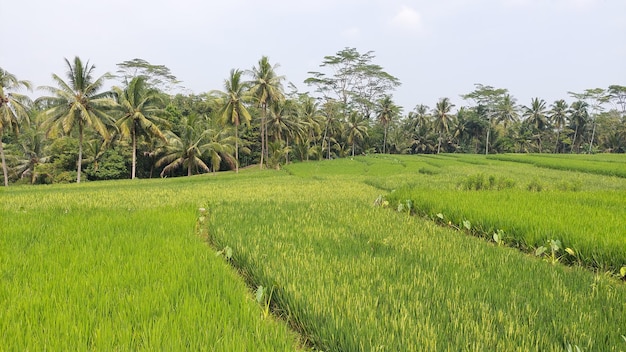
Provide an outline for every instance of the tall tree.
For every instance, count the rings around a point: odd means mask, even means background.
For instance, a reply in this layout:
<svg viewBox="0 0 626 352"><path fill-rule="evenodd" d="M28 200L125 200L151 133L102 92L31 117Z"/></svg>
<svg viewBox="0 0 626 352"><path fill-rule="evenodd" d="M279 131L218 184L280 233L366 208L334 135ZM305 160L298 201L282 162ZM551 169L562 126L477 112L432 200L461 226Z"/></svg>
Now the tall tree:
<svg viewBox="0 0 626 352"><path fill-rule="evenodd" d="M303 137L305 131L305 127L302 121L298 118L297 108L292 100L288 100L284 101L276 101L271 104L267 123L268 135L272 135L274 137L275 147L283 146L285 154L285 159L288 164L289 160L289 140L300 139Z"/></svg>
<svg viewBox="0 0 626 352"><path fill-rule="evenodd" d="M608 98L612 101L617 105L621 106L621 114L626 116L626 86L614 85L610 85L608 91Z"/></svg>
<svg viewBox="0 0 626 352"><path fill-rule="evenodd" d="M591 153L593 146L595 136L596 128L596 122L598 114L604 110L603 104L609 101L610 95L604 89L600 88L593 89L586 89L583 93L579 93L569 92L570 95L577 99L586 101L588 105L591 110L590 118L592 122L592 133L590 141L589 148L588 152Z"/></svg>
<svg viewBox="0 0 626 352"><path fill-rule="evenodd" d="M235 147L236 173L238 173L239 165L239 142L238 131L239 127L242 122L248 127L251 120L251 116L245 105L249 97L248 92L249 84L241 80L242 71L233 69L231 70L229 78L224 81L224 90L221 94L222 98L222 105L220 112L222 123L228 123L234 125L235 131Z"/></svg>
<svg viewBox="0 0 626 352"><path fill-rule="evenodd" d="M575 129L574 136L572 142L572 147L570 151L573 152L575 148L577 140L580 134L579 133L585 126L589 118L588 109L588 105L585 101L579 100L572 103L569 111L570 123ZM576 148L576 149L578 153L578 148Z"/></svg>
<svg viewBox="0 0 626 352"><path fill-rule="evenodd" d="M368 129L369 125L367 120L357 111L352 111L345 123L345 132L347 136L346 138L348 143L351 144L351 154L353 158L355 154L355 147L357 140L363 140L368 134Z"/></svg>
<svg viewBox="0 0 626 352"><path fill-rule="evenodd" d="M500 100L497 103L495 110L496 123L502 123L505 130L507 129L509 125L518 121L519 119L519 114L518 109L516 103L516 99L509 94L504 94Z"/></svg>
<svg viewBox="0 0 626 352"><path fill-rule="evenodd" d="M451 114L451 110L455 105L450 102L449 98L445 97L439 100L436 104L435 108L433 112L435 125L435 129L438 134L438 139L437 154L440 154L441 145L444 133L448 133L450 126L452 122L453 115Z"/></svg>
<svg viewBox="0 0 626 352"><path fill-rule="evenodd" d="M482 118L488 121L485 148L485 154L489 154L490 139L490 135L493 118L496 114L497 108L508 92L508 89L497 89L491 86L487 86L480 84L476 84L474 91L462 96L465 100L473 100L477 103L476 110ZM511 103L515 103L513 99L509 99Z"/></svg>
<svg viewBox="0 0 626 352"><path fill-rule="evenodd" d="M117 64L118 68L117 75L121 77L123 82L127 84L135 77L140 76L144 76L148 85L157 89L165 91L172 91L177 85L181 83L171 72L169 68L163 65L154 65L143 59L135 58L135 59L122 62L122 63Z"/></svg>
<svg viewBox="0 0 626 352"><path fill-rule="evenodd" d="M3 135L5 129L11 131L18 131L21 120L28 120L29 116L27 110L31 100L26 96L18 93L15 91L24 88L30 90L32 89L30 81L19 80L12 74L1 68L0 69L0 153L4 178L4 186L8 187L8 170L6 162L2 139Z"/></svg>
<svg viewBox="0 0 626 352"><path fill-rule="evenodd" d="M322 150L325 142L326 143L327 153L327 159L331 158L332 141L336 141L333 136L340 130L340 122L341 120L339 116L340 112L340 103L331 99L326 101L323 105L322 110L322 115L324 119L324 131L322 141Z"/></svg>
<svg viewBox="0 0 626 352"><path fill-rule="evenodd" d="M375 56L372 51L361 54L354 48L345 48L334 55L325 57L320 67L331 70L332 74L317 71L309 72L311 76L305 80L306 85L316 86L316 91L322 95L326 100L331 99L341 102L344 117L353 109L358 110L364 116L369 119L376 106L377 102L400 85L399 79L385 72L381 66L373 63Z"/></svg>
<svg viewBox="0 0 626 352"><path fill-rule="evenodd" d="M84 132L86 127L93 127L105 140L110 138L109 126L114 126L114 119L108 114L115 104L110 91L100 92L106 80L111 77L108 73L94 79L93 72L96 66L90 65L88 61L84 64L79 57L75 57L73 64L66 58L67 70L66 74L67 82L54 73L52 77L58 87L56 88L47 86L41 88L55 95L37 99L49 107L45 112L46 118L44 125L49 134L55 134L61 131L67 135L73 130L74 126L78 126L79 144L79 150L77 164L77 183L80 183L82 166Z"/></svg>
<svg viewBox="0 0 626 352"><path fill-rule="evenodd" d="M319 109L318 104L315 99L305 94L300 97L299 112L300 118L303 122L306 130L306 147L305 151L306 155L306 160L309 160L309 155L313 154L321 158L321 152L319 148L318 141L321 134L321 130L324 123L324 118Z"/></svg>
<svg viewBox="0 0 626 352"><path fill-rule="evenodd" d="M147 81L145 75L132 78L125 89L118 87L113 88L118 101L119 108L122 114L116 123L123 137L130 137L132 146L131 180L135 178L136 174L137 146L137 139L138 135L145 135L149 138L156 137L167 143L167 141L161 127L167 125L166 119L162 118L165 113L161 108L163 101L157 90L151 89L147 86Z"/></svg>
<svg viewBox="0 0 626 352"><path fill-rule="evenodd" d="M164 166L160 176L163 177L167 173L182 167L187 168L187 177L202 170L210 173L210 169L202 159L208 152L206 122L203 117L196 114L191 114L182 118L181 123L178 127L178 133L174 133L170 131L165 132L168 139L168 143L158 151L162 155L155 165L158 167Z"/></svg>
<svg viewBox="0 0 626 352"><path fill-rule="evenodd" d="M530 106L523 106L523 115L526 119L526 123L531 126L532 126L535 131L538 142L538 149L540 153L542 150L541 134L547 125L548 121L547 119L546 102L542 99L536 98L532 98Z"/></svg>
<svg viewBox="0 0 626 352"><path fill-rule="evenodd" d="M427 125L430 121L431 117L429 114L430 109L427 105L421 104L415 106L413 111L409 112L407 119L411 133L419 132L419 130Z"/></svg>
<svg viewBox="0 0 626 352"><path fill-rule="evenodd" d="M257 104L261 110L261 152L260 167L263 168L264 160L267 156L268 151L267 144L268 133L266 124L268 107L274 102L284 99L284 95L283 91L282 82L285 78L276 74L276 70L279 66L277 64L272 67L267 56L263 56L258 62L258 66L253 68L250 72L252 76L251 87L251 93L255 99Z"/></svg>
<svg viewBox="0 0 626 352"><path fill-rule="evenodd" d="M383 154L387 153L386 152L387 137L389 125L400 113L400 108L393 101L390 96L386 95L379 101L377 106L376 115L378 120L382 125L384 130L384 134L382 150Z"/></svg>
<svg viewBox="0 0 626 352"><path fill-rule="evenodd" d="M558 153L559 145L560 141L560 133L562 129L565 124L567 117L568 104L562 99L561 99L554 102L551 106L549 113L549 117L556 130L557 135L556 138L555 149L555 153Z"/></svg>
<svg viewBox="0 0 626 352"><path fill-rule="evenodd" d="M31 184L37 182L38 175L36 170L38 165L48 162L50 157L45 154L46 143L45 132L41 126L41 119L42 115L37 111L33 111L37 108L31 108L30 113L31 117L29 123L21 126L22 127L19 139L22 153L22 157L18 162L16 169L17 176L23 179L28 178Z"/></svg>

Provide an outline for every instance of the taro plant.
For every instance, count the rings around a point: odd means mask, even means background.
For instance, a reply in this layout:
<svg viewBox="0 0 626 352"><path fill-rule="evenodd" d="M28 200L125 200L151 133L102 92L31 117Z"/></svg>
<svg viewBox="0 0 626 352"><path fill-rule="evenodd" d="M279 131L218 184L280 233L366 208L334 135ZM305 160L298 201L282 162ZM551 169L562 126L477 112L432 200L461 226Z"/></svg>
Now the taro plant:
<svg viewBox="0 0 626 352"><path fill-rule="evenodd" d="M568 247L563 250L566 252L562 254L560 253L563 248L562 244L560 240L554 240L552 239L547 241L547 246L542 246L538 247L535 251L535 255L539 257L544 257L545 260L553 264L559 263L567 254L573 257L576 257L576 252L572 249Z"/></svg>
<svg viewBox="0 0 626 352"><path fill-rule="evenodd" d="M208 209L201 206L198 210L198 216L196 222L196 233L199 237L208 242L209 240L209 216Z"/></svg>
<svg viewBox="0 0 626 352"><path fill-rule="evenodd" d="M374 202L374 206L378 207L382 207L384 208L389 206L389 202L385 199L383 195L379 195L375 200Z"/></svg>
<svg viewBox="0 0 626 352"><path fill-rule="evenodd" d="M226 246L221 250L216 252L216 256L220 256L223 255L226 259L230 261L232 259L233 251L231 247L227 246Z"/></svg>
<svg viewBox="0 0 626 352"><path fill-rule="evenodd" d="M498 246L502 246L505 245L504 236L505 238L505 233L502 229L498 229L493 235L492 237L494 241Z"/></svg>
<svg viewBox="0 0 626 352"><path fill-rule="evenodd" d="M464 228L469 232L471 232L472 228L472 225L470 221L466 219L462 221L463 228Z"/></svg>
<svg viewBox="0 0 626 352"><path fill-rule="evenodd" d="M272 295L273 295L274 287L270 288L269 293L267 293L268 290L264 286L260 285L257 288L255 295L256 300L262 307L262 317L265 319L269 317L271 313L270 307L271 303Z"/></svg>
<svg viewBox="0 0 626 352"><path fill-rule="evenodd" d="M409 216L410 216L413 209L413 201L409 199L408 198L405 202L401 202L398 204L397 211L400 212L406 212L408 217Z"/></svg>

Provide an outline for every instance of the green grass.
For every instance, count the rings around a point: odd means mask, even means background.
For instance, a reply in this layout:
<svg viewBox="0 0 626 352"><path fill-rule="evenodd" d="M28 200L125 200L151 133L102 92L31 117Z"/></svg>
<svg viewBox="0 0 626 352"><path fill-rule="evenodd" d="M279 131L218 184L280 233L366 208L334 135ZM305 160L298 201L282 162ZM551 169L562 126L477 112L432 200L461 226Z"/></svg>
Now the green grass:
<svg viewBox="0 0 626 352"><path fill-rule="evenodd" d="M2 221L0 240L0 304L6 308L0 311L0 350L207 350L230 351L257 350L295 350L300 344L287 325L299 332L302 340L317 349L331 351L430 351L453 350L562 351L570 344L586 350L626 351L626 285L605 274L596 274L579 266L554 265L513 248L501 247L441 226L427 219L372 205L376 197L416 189L429 202L440 199L446 207L462 193L470 204L475 195L530 195L528 202L553 202L550 196L565 195L561 207L568 208L569 201L588 202L589 209L624 209L618 195L626 190L626 181L621 178L538 168L476 156L383 156L294 164L281 171L244 170L238 175L230 173L173 179L87 183L79 185L10 188L0 193ZM462 180L479 173L514 180L515 187L499 191L457 191ZM260 284L273 291L271 304L282 321L265 317L250 291ZM203 205L209 209L212 249L195 235L196 210ZM216 251L228 246L232 249L234 270ZM541 193L527 192L525 187L536 178L545 186ZM559 191L563 181L570 182L576 190Z"/></svg>
<svg viewBox="0 0 626 352"><path fill-rule="evenodd" d="M626 182L621 178L578 172L529 167L525 165L499 161L479 156L458 155L439 157L455 161L450 163L443 177L430 177L430 182L423 181L403 186L388 196L394 208L401 202L412 200L418 213L434 218L439 214L444 215L444 220L460 226L464 220L469 220L475 230L489 238L498 229L505 231L508 240L519 246L531 249L544 245L550 240L560 240L564 247L573 248L577 256L564 256L563 261L575 262L603 270L617 271L626 264L626 191ZM594 162L581 159L577 162L583 170L586 164ZM459 161L468 166L459 166L454 163ZM456 180L456 186L452 187L450 180Z"/></svg>
<svg viewBox="0 0 626 352"><path fill-rule="evenodd" d="M560 154L506 154L502 155L493 155L488 157L495 160L511 161L531 164L543 168L581 172L626 178L626 156L617 154L598 155Z"/></svg>
<svg viewBox="0 0 626 352"><path fill-rule="evenodd" d="M128 182L98 183L71 186L12 189L3 195L2 220L2 235L0 239L0 305L0 350L209 350L220 351L273 350L292 351L298 346L297 338L283 323L261 318L261 311L237 273L233 270L194 234L196 205L181 198L170 205L164 200L176 197L176 182L144 182L133 184Z"/></svg>

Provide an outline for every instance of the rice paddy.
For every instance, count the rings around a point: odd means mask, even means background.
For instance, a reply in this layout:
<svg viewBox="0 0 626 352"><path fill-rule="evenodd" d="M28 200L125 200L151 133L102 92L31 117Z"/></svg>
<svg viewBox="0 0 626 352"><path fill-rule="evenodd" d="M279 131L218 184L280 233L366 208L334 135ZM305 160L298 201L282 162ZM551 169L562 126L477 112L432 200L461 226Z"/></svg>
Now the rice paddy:
<svg viewBox="0 0 626 352"><path fill-rule="evenodd" d="M386 351L505 350L509 351L626 350L626 287L617 276L626 252L625 220L626 178L595 173L549 169L528 164L468 155L433 156L375 156L288 165L283 171L246 170L237 175L230 173L172 179L101 182L65 186L13 187L0 192L2 221L0 239L0 350L204 350L227 351L266 350ZM551 240L561 240L563 259L555 262L535 255L534 250ZM462 221L471 221L471 228L488 234L503 229L509 246L466 234ZM197 235L196 222L200 206L208 209L208 243ZM380 195L390 203L386 208L373 206ZM398 204L411 200L410 210L398 212ZM563 254L566 247L575 251L575 259ZM477 183L488 189L474 189Z"/></svg>

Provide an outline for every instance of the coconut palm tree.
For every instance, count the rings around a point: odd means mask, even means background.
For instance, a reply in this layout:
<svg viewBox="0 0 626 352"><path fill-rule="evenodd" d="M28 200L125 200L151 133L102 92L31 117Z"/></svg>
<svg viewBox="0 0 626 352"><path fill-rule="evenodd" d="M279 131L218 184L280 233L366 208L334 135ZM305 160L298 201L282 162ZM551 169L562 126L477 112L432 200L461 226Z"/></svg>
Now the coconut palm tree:
<svg viewBox="0 0 626 352"><path fill-rule="evenodd" d="M408 127L411 133L417 133L430 122L430 117L429 112L430 108L426 105L422 104L415 105L414 111L409 112L407 117Z"/></svg>
<svg viewBox="0 0 626 352"><path fill-rule="evenodd" d="M505 131L509 126L510 124L519 121L519 114L518 109L516 103L516 99L509 94L505 94L496 106L496 122L503 124Z"/></svg>
<svg viewBox="0 0 626 352"><path fill-rule="evenodd" d="M268 135L274 135L274 142L278 142L284 145L285 149L285 153L286 163L289 163L290 140L297 142L305 140L306 128L304 121L299 118L297 106L293 100L287 100L285 101L277 101L272 104L270 108L270 112L267 123Z"/></svg>
<svg viewBox="0 0 626 352"><path fill-rule="evenodd" d="M22 120L28 121L28 115L27 110L31 100L27 96L14 92L22 88L32 90L30 81L19 80L12 74L0 68L0 153L4 178L4 186L8 187L8 170L5 158L4 150L2 141L2 137L5 129L11 131L19 131L19 125Z"/></svg>
<svg viewBox="0 0 626 352"><path fill-rule="evenodd" d="M400 108L396 105L394 103L389 95L386 95L379 101L377 106L376 113L377 118L382 125L383 125L384 131L383 146L382 150L383 154L386 153L386 148L388 128L390 123L395 119L400 112Z"/></svg>
<svg viewBox="0 0 626 352"><path fill-rule="evenodd" d="M306 144L304 153L306 154L306 160L309 160L309 155L319 150L318 141L321 134L321 129L324 123L324 118L319 109L317 102L311 97L307 95L303 95L300 99L299 110L298 108L300 119L304 125L306 132L306 138L303 142Z"/></svg>
<svg viewBox="0 0 626 352"><path fill-rule="evenodd" d="M210 169L202 159L207 150L206 143L207 139L206 126L205 120L197 114L191 114L182 118L180 125L178 125L178 133L174 133L170 131L165 131L165 135L168 141L166 145L157 152L162 155L156 163L157 167L165 166L160 174L163 178L166 173L182 167L187 167L187 176L197 173L201 169L208 173Z"/></svg>
<svg viewBox="0 0 626 352"><path fill-rule="evenodd" d="M45 155L46 140L45 136L45 132L41 126L41 114L32 107L30 111L31 118L28 124L24 124L19 137L19 142L21 147L22 157L20 158L16 167L16 174L21 178L28 178L31 184L35 183L38 177L36 170L38 165L48 162L50 157Z"/></svg>
<svg viewBox="0 0 626 352"><path fill-rule="evenodd" d="M575 131L570 152L574 152L574 147L579 136L582 129L583 130L589 118L588 105L585 101L579 100L572 103L572 104L569 110L569 115L570 125L573 126Z"/></svg>
<svg viewBox="0 0 626 352"><path fill-rule="evenodd" d="M156 137L165 142L167 141L161 127L167 125L167 121L161 117L166 113L161 108L163 102L157 90L151 89L147 86L146 76L137 76L130 81L125 89L118 87L112 88L116 95L121 115L116 124L120 131L122 137L131 138L132 151L131 179L135 179L136 173L137 147L137 139L138 135L145 135L149 138Z"/></svg>
<svg viewBox="0 0 626 352"><path fill-rule="evenodd" d="M567 118L568 105L563 98L554 102L551 106L549 113L549 118L556 129L557 136L556 137L556 142L555 153L558 153L559 145L560 133L565 123Z"/></svg>
<svg viewBox="0 0 626 352"><path fill-rule="evenodd" d="M267 157L268 150L267 145L267 139L268 135L266 121L268 107L274 102L284 99L282 83L285 77L276 75L275 69L279 67L278 65L271 65L267 56L263 56L258 63L258 67L254 67L250 72L252 78L250 91L262 113L261 120L261 154L260 167L262 168L264 164L264 157Z"/></svg>
<svg viewBox="0 0 626 352"><path fill-rule="evenodd" d="M542 151L541 140L541 133L546 127L548 123L547 116L546 104L545 100L537 98L532 98L530 106L523 106L523 115L526 119L526 123L533 127L536 133L536 137L538 141L538 149L540 153Z"/></svg>
<svg viewBox="0 0 626 352"><path fill-rule="evenodd" d="M99 92L107 79L112 77L107 73L94 80L93 73L95 66L88 63L83 64L79 57L75 57L73 64L67 59L65 59L68 69L66 73L67 82L54 73L53 78L58 87L56 88L47 86L41 88L55 95L38 98L48 109L44 112L46 119L43 124L50 135L62 132L68 135L77 125L79 138L79 150L77 164L77 183L80 183L81 177L83 150L83 143L85 128L92 127L105 139L110 139L109 127L114 127L115 119L108 113L117 105L112 98L113 93L109 91Z"/></svg>
<svg viewBox="0 0 626 352"><path fill-rule="evenodd" d="M219 115L223 124L231 123L235 128L235 145L236 173L238 173L239 163L239 143L238 131L239 127L242 122L249 127L251 116L245 105L249 98L247 91L249 84L241 81L242 71L233 69L230 73L230 77L224 81L224 91L220 92L221 98L221 107L219 111Z"/></svg>
<svg viewBox="0 0 626 352"><path fill-rule="evenodd" d="M332 141L336 142L333 136L340 130L340 121L339 117L341 105L342 104L332 99L325 102L322 111L324 130L322 141L322 151L325 143L326 144L327 152L327 159L331 158Z"/></svg>
<svg viewBox="0 0 626 352"><path fill-rule="evenodd" d="M443 134L448 132L453 119L453 115L449 113L455 105L450 102L449 98L445 97L440 99L437 103L433 112L434 117L435 129L438 134L438 139L437 154L439 154L441 147L441 143L443 139Z"/></svg>
<svg viewBox="0 0 626 352"><path fill-rule="evenodd" d="M351 146L351 154L353 158L355 154L355 147L357 140L363 140L365 136L368 136L368 130L369 124L367 120L361 115L356 111L354 111L349 114L347 119L345 122L345 132L347 136L347 141Z"/></svg>

